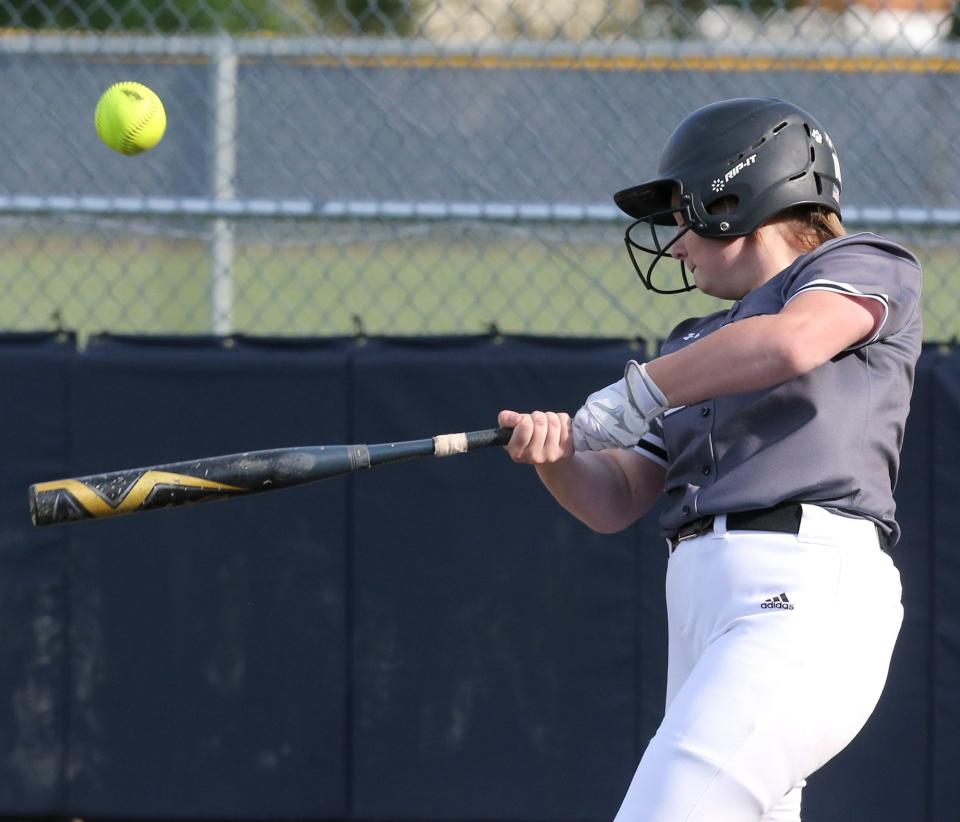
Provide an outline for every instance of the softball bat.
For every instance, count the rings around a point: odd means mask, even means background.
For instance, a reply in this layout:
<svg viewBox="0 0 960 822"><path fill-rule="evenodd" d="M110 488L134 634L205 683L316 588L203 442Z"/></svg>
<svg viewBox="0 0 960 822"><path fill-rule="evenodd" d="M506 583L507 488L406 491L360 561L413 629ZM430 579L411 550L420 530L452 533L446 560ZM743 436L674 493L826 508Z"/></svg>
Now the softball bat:
<svg viewBox="0 0 960 822"><path fill-rule="evenodd" d="M385 464L427 456L449 456L491 446L506 445L513 429L498 428L463 433L445 434L418 440L374 444L301 446L217 456L169 464L117 471L77 478L35 483L28 488L29 514L35 526L109 517L289 488Z"/></svg>

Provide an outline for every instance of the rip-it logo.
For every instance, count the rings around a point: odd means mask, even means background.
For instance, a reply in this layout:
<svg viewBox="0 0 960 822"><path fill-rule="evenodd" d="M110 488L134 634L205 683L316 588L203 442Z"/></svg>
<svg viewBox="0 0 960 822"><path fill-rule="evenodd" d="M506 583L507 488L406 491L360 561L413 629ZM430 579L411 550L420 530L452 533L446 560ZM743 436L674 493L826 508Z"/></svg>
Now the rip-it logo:
<svg viewBox="0 0 960 822"><path fill-rule="evenodd" d="M724 190L726 184L736 177L739 173L751 165L755 164L757 155L753 154L732 167L722 178L718 178L713 181L712 186L713 192L718 193Z"/></svg>

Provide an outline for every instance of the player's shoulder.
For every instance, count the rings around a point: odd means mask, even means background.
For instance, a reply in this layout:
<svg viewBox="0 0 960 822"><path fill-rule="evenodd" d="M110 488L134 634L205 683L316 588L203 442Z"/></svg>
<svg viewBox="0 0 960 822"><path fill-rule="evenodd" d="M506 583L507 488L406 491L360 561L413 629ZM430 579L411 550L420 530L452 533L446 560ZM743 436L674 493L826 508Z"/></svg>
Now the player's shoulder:
<svg viewBox="0 0 960 822"><path fill-rule="evenodd" d="M893 265L901 264L919 271L921 266L915 254L901 244L880 235L870 232L859 232L829 240L797 260L797 271L816 263L831 264L841 259L853 261L859 260L875 263L883 261Z"/></svg>
<svg viewBox="0 0 960 822"><path fill-rule="evenodd" d="M797 259L774 279L772 287L779 290L781 299L787 301L803 289L822 289L872 293L877 291L919 294L922 279L920 262L912 252L900 244L868 231L832 239Z"/></svg>

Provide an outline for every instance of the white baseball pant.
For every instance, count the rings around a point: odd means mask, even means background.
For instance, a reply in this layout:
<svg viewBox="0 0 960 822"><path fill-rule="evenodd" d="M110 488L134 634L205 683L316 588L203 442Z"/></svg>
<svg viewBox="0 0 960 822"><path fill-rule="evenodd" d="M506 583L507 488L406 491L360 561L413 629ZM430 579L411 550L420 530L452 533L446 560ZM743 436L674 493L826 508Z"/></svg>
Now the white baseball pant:
<svg viewBox="0 0 960 822"><path fill-rule="evenodd" d="M803 780L844 748L866 723L882 691L902 617L900 577L889 556L880 548L875 526L867 520L842 516L812 505L804 505L799 534L726 530L726 516L717 516L713 532L680 543L669 559L666 582L669 640L666 713L644 754L614 822L799 822Z"/></svg>

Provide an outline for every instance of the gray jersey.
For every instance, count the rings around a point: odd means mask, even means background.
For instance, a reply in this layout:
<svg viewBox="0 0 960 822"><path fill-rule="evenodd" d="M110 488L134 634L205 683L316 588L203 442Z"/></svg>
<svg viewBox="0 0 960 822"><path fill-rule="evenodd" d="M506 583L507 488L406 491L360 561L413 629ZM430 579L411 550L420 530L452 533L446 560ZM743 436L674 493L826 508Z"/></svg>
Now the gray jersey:
<svg viewBox="0 0 960 822"><path fill-rule="evenodd" d="M792 298L807 291L822 290L879 300L885 309L882 322L873 336L814 370L775 387L746 394L726 396L668 410L636 450L666 467L667 507L660 521L665 534L673 534L684 523L705 515L764 508L787 500L812 503L875 520L892 546L899 538L893 495L899 464L899 455L922 338L919 299L921 276L918 260L907 249L873 234L864 233L833 240L804 256L725 311L680 323L663 345L663 355L680 349L726 325L752 316L777 314Z"/></svg>

